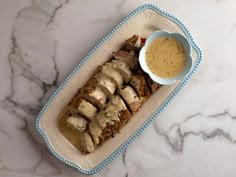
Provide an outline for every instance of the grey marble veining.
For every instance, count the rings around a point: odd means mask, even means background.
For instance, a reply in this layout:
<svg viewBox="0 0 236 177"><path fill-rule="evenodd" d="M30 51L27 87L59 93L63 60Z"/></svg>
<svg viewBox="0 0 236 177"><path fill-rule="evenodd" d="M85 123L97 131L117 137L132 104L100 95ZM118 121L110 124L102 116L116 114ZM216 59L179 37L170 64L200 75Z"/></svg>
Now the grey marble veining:
<svg viewBox="0 0 236 177"><path fill-rule="evenodd" d="M13 2L6 0L1 0L0 5L0 73L1 88L0 92L0 177L46 177L84 176L56 160L48 151L35 129L34 122L37 114L42 106L58 85L80 61L85 54L117 23L131 11L146 2L122 0L111 1L59 0L54 1L42 0L25 0ZM130 177L143 176L148 177L157 176L170 177L168 176L234 177L236 172L234 165L236 161L236 119L235 98L236 82L235 78L236 70L236 56L235 49L236 29L235 0L211 0L202 2L192 1L156 1L151 2L182 19L189 28L204 52L204 59L203 63L190 82L153 124L121 155L103 170L94 176L119 176Z"/></svg>

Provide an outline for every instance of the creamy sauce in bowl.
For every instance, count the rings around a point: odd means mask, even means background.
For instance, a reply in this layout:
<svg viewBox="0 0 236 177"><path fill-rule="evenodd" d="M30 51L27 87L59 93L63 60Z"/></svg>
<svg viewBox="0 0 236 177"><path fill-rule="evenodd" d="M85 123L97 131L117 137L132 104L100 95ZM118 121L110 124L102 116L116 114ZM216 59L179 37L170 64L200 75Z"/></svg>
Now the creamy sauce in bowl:
<svg viewBox="0 0 236 177"><path fill-rule="evenodd" d="M154 73L156 75L162 78L171 78L176 76L181 73L181 71L185 68L186 64L186 52L183 46L179 41L174 38L170 37L159 37L150 43L147 48L145 55L147 66L149 67L150 71Z"/></svg>

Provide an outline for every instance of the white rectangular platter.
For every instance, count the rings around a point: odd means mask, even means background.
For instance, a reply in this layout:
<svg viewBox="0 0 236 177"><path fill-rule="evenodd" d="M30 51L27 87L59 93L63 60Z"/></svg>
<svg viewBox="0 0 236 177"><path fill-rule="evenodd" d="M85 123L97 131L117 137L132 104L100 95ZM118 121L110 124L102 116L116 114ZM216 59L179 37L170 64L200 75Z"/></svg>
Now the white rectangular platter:
<svg viewBox="0 0 236 177"><path fill-rule="evenodd" d="M36 123L36 127L52 154L61 161L70 166L87 175L91 175L97 172L103 168L121 153L134 139L140 135L143 131L165 108L187 82L200 64L202 57L201 51L194 41L189 31L183 23L175 17L165 12L152 4L147 4L138 8L131 13L124 19L93 48L82 61L63 82L51 97L42 109L37 118ZM79 88L83 86L92 75L94 73L97 66L102 64L110 58L113 51L119 50L123 42L127 39L136 34L142 37L146 37L153 32L160 29L180 33L188 39L191 45L191 54L194 64L191 71L183 80L179 81L172 85L162 87L151 96L144 104L139 112L134 115L129 123L113 138L108 139L108 140L92 153L85 155L80 153L74 146L69 143L59 131L57 127L57 120L62 109L68 104Z"/></svg>

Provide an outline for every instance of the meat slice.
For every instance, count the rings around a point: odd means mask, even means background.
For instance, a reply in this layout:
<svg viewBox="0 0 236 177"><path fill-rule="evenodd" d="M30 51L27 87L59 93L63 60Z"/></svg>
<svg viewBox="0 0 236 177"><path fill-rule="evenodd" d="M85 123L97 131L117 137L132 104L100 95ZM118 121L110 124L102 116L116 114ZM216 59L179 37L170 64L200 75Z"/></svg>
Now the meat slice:
<svg viewBox="0 0 236 177"><path fill-rule="evenodd" d="M132 115L128 109L124 110L119 113L119 118L122 124L123 127L126 123L129 123L127 122L131 119Z"/></svg>
<svg viewBox="0 0 236 177"><path fill-rule="evenodd" d="M71 116L66 120L68 124L68 125L81 132L84 132L86 130L87 124L88 123L86 119L81 116L77 115L79 116L74 117L76 116Z"/></svg>
<svg viewBox="0 0 236 177"><path fill-rule="evenodd" d="M155 92L157 89L161 87L161 85L153 81L148 74L146 74L140 67L137 71L137 74L143 75L146 79L150 92L151 93Z"/></svg>
<svg viewBox="0 0 236 177"><path fill-rule="evenodd" d="M150 94L147 82L146 83L146 79L143 75L139 74L133 74L130 81L130 85L135 89L139 96L139 97L143 99L144 102L150 95Z"/></svg>
<svg viewBox="0 0 236 177"><path fill-rule="evenodd" d="M155 92L157 89L161 87L161 85L155 82L148 76L147 77L147 82L151 93Z"/></svg>
<svg viewBox="0 0 236 177"><path fill-rule="evenodd" d="M130 109L133 113L138 111L140 108L142 104L142 102L139 98L137 93L136 92L133 88L129 86L125 86L123 89L119 89L118 91L119 93L128 105Z"/></svg>
<svg viewBox="0 0 236 177"><path fill-rule="evenodd" d="M99 71L109 77L116 83L117 87L121 87L123 85L124 81L122 76L121 73L114 68L108 65L102 65L104 66L99 66L97 70L99 73Z"/></svg>
<svg viewBox="0 0 236 177"><path fill-rule="evenodd" d="M112 60L111 62L108 62L105 64L106 66L114 68L119 71L119 72L123 77L123 78L126 83L129 82L130 79L132 74L128 65L124 62L116 60Z"/></svg>
<svg viewBox="0 0 236 177"><path fill-rule="evenodd" d="M97 85L101 87L106 93L110 98L115 92L116 88L116 83L109 77L101 73L97 78Z"/></svg>
<svg viewBox="0 0 236 177"><path fill-rule="evenodd" d="M83 149L85 152L85 153L89 153L93 152L95 148L94 149L94 145L91 137L88 132L84 132L83 134L82 132L81 139L81 145Z"/></svg>
<svg viewBox="0 0 236 177"><path fill-rule="evenodd" d="M122 126L123 126L125 121L127 122L131 117L131 115L128 110L125 104L121 98L117 95L112 98L104 110L99 113L96 120L97 120L98 124L103 131L100 137L101 142L102 141L107 138L111 136L115 133L119 131ZM122 122L121 120L122 118Z"/></svg>
<svg viewBox="0 0 236 177"><path fill-rule="evenodd" d="M137 35L133 35L132 37L126 40L124 45L127 50L138 50L139 48L136 43L137 43L138 39L139 41L139 36Z"/></svg>
<svg viewBox="0 0 236 177"><path fill-rule="evenodd" d="M75 108L77 108L79 114L80 114L88 119L92 120L97 114L97 108L87 101L80 97L79 93L72 101L70 105Z"/></svg>
<svg viewBox="0 0 236 177"><path fill-rule="evenodd" d="M125 63L129 66L131 70L136 70L138 66L138 60L136 55L135 57L135 53L136 52L132 51L127 52L129 51L119 50L121 51L113 52L113 57L117 60Z"/></svg>
<svg viewBox="0 0 236 177"><path fill-rule="evenodd" d="M92 136L93 140L93 141L96 145L100 143L100 137L102 133L102 131L98 124L96 124L98 123L94 121L90 123L89 126L89 130Z"/></svg>
<svg viewBox="0 0 236 177"><path fill-rule="evenodd" d="M97 117L97 121L100 127L103 129L106 127L107 123L112 124L114 124L114 122L120 122L119 117L119 112L127 109L126 106L122 100L119 96L114 96L110 101L106 107L105 107L103 111L99 112L98 116Z"/></svg>
<svg viewBox="0 0 236 177"><path fill-rule="evenodd" d="M80 89L79 88L79 93L81 97L85 98L87 100L95 106L100 108L101 109L103 108L106 102L107 98L106 93L98 86L91 86L87 85L89 86L85 86Z"/></svg>

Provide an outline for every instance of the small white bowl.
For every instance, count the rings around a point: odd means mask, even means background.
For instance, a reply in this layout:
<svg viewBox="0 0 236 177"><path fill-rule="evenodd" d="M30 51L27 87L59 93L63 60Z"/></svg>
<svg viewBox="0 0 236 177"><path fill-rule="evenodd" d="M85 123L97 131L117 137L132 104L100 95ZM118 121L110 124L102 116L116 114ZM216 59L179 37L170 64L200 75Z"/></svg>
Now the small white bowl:
<svg viewBox="0 0 236 177"><path fill-rule="evenodd" d="M162 30L158 31L156 31L151 34L147 39L144 46L142 48L139 55L139 62L142 69L150 76L152 80L162 85L168 85L172 84L178 80L180 80L184 78L189 72L191 70L192 64L192 59L190 54L191 52L191 48L189 43L187 39L182 35L178 33L172 33ZM152 72L147 65L146 60L145 54L148 46L150 43L160 37L169 37L174 38L180 42L183 46L185 48L186 56L186 63L185 67L177 76L170 78L163 78L159 77Z"/></svg>

